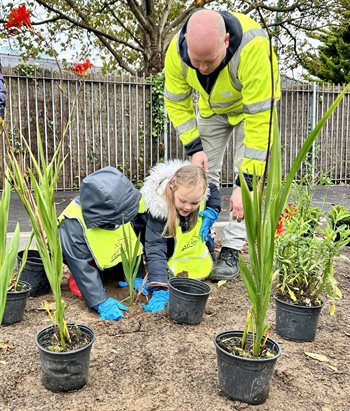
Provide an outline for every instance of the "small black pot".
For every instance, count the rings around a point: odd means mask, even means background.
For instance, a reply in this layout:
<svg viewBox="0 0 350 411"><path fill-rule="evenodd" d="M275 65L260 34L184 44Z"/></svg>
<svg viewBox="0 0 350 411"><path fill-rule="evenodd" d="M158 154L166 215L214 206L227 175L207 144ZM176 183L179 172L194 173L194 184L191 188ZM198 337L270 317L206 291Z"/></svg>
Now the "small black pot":
<svg viewBox="0 0 350 411"><path fill-rule="evenodd" d="M21 279L27 282L31 285L31 289L30 296L35 297L46 294L51 290L50 285L45 272L44 266L41 259L39 252L36 250L29 250L27 260L25 264L21 275ZM20 251L17 256L18 268L21 265L24 251Z"/></svg>
<svg viewBox="0 0 350 411"><path fill-rule="evenodd" d="M219 387L227 398L255 405L265 402L268 396L275 364L278 358L281 354L281 349L278 343L269 338L266 340L266 345L277 353L273 358L246 358L237 356L228 352L221 347L218 343L222 338L236 337L241 338L244 331L224 331L217 334L214 338L214 344L216 348L217 358Z"/></svg>
<svg viewBox="0 0 350 411"><path fill-rule="evenodd" d="M287 303L279 299L275 296L276 306L276 332L284 339L302 342L305 341L312 341L315 339L319 317L321 311L324 303L318 306L304 306Z"/></svg>
<svg viewBox="0 0 350 411"><path fill-rule="evenodd" d="M189 278L178 277L174 277L169 280L169 304L168 309L170 318L174 321L182 324L195 325L200 323L202 319L208 297L212 290L209 285L201 281Z"/></svg>
<svg viewBox="0 0 350 411"><path fill-rule="evenodd" d="M19 281L19 285L22 287L21 291L15 291L11 290L7 292L6 303L2 321L2 325L8 325L23 321L24 313L28 297L30 293L31 288L30 284L24 281Z"/></svg>
<svg viewBox="0 0 350 411"><path fill-rule="evenodd" d="M35 340L39 350L42 372L42 381L44 386L49 390L53 392L66 392L78 390L87 384L89 373L90 354L92 345L95 339L95 333L91 328L85 325L77 325L80 330L87 335L90 341L87 345L79 349L73 351L59 352L50 351L41 346L41 341L46 337L53 333L53 326L46 327L37 334ZM73 324L68 324L68 327L73 326Z"/></svg>

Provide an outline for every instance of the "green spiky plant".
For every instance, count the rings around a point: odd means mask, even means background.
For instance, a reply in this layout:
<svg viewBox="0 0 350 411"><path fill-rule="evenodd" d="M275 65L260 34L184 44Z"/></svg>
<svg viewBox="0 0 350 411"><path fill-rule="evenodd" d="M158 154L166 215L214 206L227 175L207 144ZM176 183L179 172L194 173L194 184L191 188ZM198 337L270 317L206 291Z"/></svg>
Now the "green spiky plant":
<svg viewBox="0 0 350 411"><path fill-rule="evenodd" d="M38 250L55 299L55 309L53 319L54 325L58 330L58 339L62 350L66 350L66 346L70 341L70 336L64 316L64 303L61 297L61 284L63 273L63 259L56 216L56 206L54 200L54 193L58 177L64 161L61 156L62 139L58 145L49 164L46 164L45 156L41 136L37 125L39 161L37 161L27 141L23 139L26 151L17 157L7 136L7 165L10 184L19 197L29 217L36 240ZM25 160L27 151L28 152L33 166L26 171Z"/></svg>
<svg viewBox="0 0 350 411"><path fill-rule="evenodd" d="M141 245L140 238L140 234L137 238L137 241L133 244L131 233L132 228L130 224L122 224L123 240L123 244L121 247L121 255L123 271L129 290L129 306L133 305L134 295L134 289L133 287L135 278L136 278L139 266L141 261L142 255L140 252Z"/></svg>
<svg viewBox="0 0 350 411"><path fill-rule="evenodd" d="M6 303L6 298L9 284L13 276L14 270L16 265L18 249L19 247L20 232L18 222L15 231L8 246L6 245L7 241L7 236L6 238L8 221L11 189L8 181L5 177L4 188L0 200L0 325L2 321Z"/></svg>
<svg viewBox="0 0 350 411"><path fill-rule="evenodd" d="M270 130L273 130L273 144L268 152L265 173L259 181L255 175L253 179L253 195L251 195L243 175L243 171L239 169L245 218L250 265L248 265L240 255L241 273L244 284L250 303L245 330L242 340L242 347L244 347L248 331L252 333L252 353L254 357L260 357L268 334L269 325L265 321L270 301L273 275L273 271L275 234L279 218L286 204L295 175L326 122L343 98L350 87L350 83L344 89L308 136L298 153L286 178L282 183L281 149L276 110L272 110Z"/></svg>

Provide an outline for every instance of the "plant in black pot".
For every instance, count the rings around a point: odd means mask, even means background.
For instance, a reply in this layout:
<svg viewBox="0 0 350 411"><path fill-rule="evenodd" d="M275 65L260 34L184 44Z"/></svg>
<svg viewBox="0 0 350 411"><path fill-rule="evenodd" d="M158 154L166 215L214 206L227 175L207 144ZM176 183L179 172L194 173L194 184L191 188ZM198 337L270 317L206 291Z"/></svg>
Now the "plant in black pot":
<svg viewBox="0 0 350 411"><path fill-rule="evenodd" d="M272 288L275 236L280 216L285 207L294 177L300 165L326 122L349 88L348 85L334 102L330 108L309 135L298 153L286 178L282 183L281 173L281 152L276 111L271 107L271 121L273 133L273 141L270 158L268 151L265 171L260 181L253 175L253 193L250 193L241 169L240 176L247 236L249 260L247 263L240 255L241 275L250 303L245 330L231 330L218 333L214 339L217 353L219 386L225 395L230 398L252 404L258 404L264 402L268 395L273 373L274 366L281 352L279 345L269 337L269 326L266 322L266 315L269 307ZM268 146L270 147L271 137Z"/></svg>
<svg viewBox="0 0 350 411"><path fill-rule="evenodd" d="M8 175L6 174L3 191L0 200L0 290L0 324L8 325L19 322L23 320L24 313L28 296L31 288L29 284L20 280L20 274L23 267L22 265L16 274L15 268L16 258L13 254L17 255L19 244L20 232L18 223L8 246L6 245L7 241L7 230L9 213L10 197L10 185L7 179ZM29 244L23 254L23 261L24 263Z"/></svg>
<svg viewBox="0 0 350 411"><path fill-rule="evenodd" d="M68 391L80 389L87 383L88 377L90 350L96 335L88 326L77 324L67 324L64 311L65 306L61 296L61 284L63 273L63 257L58 230L56 208L54 196L58 178L64 162L62 157L64 138L67 132L71 119L71 110L68 114L68 121L65 126L61 120L60 128L61 136L50 160L44 149L40 133L39 122L37 117L37 153L34 154L30 146L23 136L22 140L24 147L18 152L14 150L7 132L4 130L7 149L6 163L8 168L9 182L21 201L29 217L35 237L37 246L55 301L55 307L53 315L48 311L52 324L38 333L36 337L36 343L38 347L42 366L42 380L45 387L52 391ZM60 75L58 85L61 95L61 101L63 101L63 80L62 71L57 58L57 53L39 32L35 31L30 21L31 10L27 10L25 5L21 5L21 13L18 8L13 8L9 15L9 20L5 25L15 36L37 36L42 44L46 44L50 55L55 58ZM92 63L87 59L85 63L76 65L70 69L83 77L87 75L88 70ZM76 97L71 108L73 111L76 101ZM27 165L28 156L31 161Z"/></svg>
<svg viewBox="0 0 350 411"><path fill-rule="evenodd" d="M58 231L54 193L58 177L64 160L60 157L62 139L48 165L46 161L41 138L38 131L38 145L40 161L40 166L25 139L23 140L32 162L33 169L29 168L27 173L25 165L26 152L21 153L19 159L14 152L9 140L7 138L7 158L9 174L9 180L13 188L18 195L28 214L36 240L37 247L55 300L55 308L54 315L50 315L52 326L47 327L37 334L36 339L42 365L42 380L45 387L52 391L66 391L77 390L86 384L88 376L89 358L91 347L95 337L94 332L86 325L66 324L64 312L65 307L61 295L61 284L63 273L63 256Z"/></svg>
<svg viewBox="0 0 350 411"><path fill-rule="evenodd" d="M276 332L284 338L299 341L311 341L315 339L319 317L325 298L331 303L330 313L334 314L336 301L341 295L334 273L334 258L340 255L340 250L350 239L350 230L338 225L338 218L331 219L320 211L316 228L314 226L315 219L311 211L309 215L297 206L297 210L290 219L285 220L283 231L276 237L275 246L275 261L276 275L278 279L276 298ZM299 187L298 192L306 188Z"/></svg>

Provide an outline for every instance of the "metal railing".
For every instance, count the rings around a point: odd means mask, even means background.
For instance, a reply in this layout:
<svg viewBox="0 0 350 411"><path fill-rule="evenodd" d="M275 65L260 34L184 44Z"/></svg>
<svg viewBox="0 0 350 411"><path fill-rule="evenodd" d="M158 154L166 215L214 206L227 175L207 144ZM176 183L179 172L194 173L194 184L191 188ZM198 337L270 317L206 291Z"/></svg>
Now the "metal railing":
<svg viewBox="0 0 350 411"><path fill-rule="evenodd" d="M185 158L185 152L171 125L168 121L161 136L152 137L152 87L150 82L143 78L107 76L103 77L95 75L85 81L80 81L69 74L61 81L53 70L47 70L42 74L36 74L31 78L12 73L5 75L7 86L7 103L6 122L10 137L14 146L21 149L23 136L27 139L33 151L37 156L37 123L44 143L46 159L50 158L66 126L66 133L62 150L62 155L68 155L57 188L61 190L78 189L83 178L92 172L108 164L117 167L136 183L141 182L154 164L167 158ZM283 156L282 161L284 174L288 171L301 145L310 131L329 107L340 92L343 87L324 85L291 83L283 85L281 99L279 103L279 116ZM303 163L299 173L300 178L307 172L320 179L327 179L336 184L350 182L349 114L350 110L350 94L348 93L321 133L307 161ZM233 163L233 144L231 140L226 151L222 172L222 185L232 185L234 180ZM0 183L3 177L5 154L4 136L2 134L0 156Z"/></svg>

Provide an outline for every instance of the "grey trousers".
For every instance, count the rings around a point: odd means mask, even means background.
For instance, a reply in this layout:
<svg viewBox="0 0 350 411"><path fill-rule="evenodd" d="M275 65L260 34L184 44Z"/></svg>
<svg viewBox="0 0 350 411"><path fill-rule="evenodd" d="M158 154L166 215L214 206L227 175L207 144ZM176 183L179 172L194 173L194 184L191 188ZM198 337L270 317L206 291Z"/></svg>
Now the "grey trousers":
<svg viewBox="0 0 350 411"><path fill-rule="evenodd" d="M227 116L223 115L214 115L208 118L203 118L198 113L197 122L204 151L208 157L209 167L208 179L219 187L220 182L222 165L225 151L229 138L233 138L233 130L235 131L234 136L234 166L235 176L238 172L237 164L241 163L243 158L244 150L243 139L244 141L244 120L235 126L228 122ZM233 221L230 213L229 223L224 229L224 237L222 246L239 250L243 247L246 237L246 230L244 220L239 223L234 219Z"/></svg>

